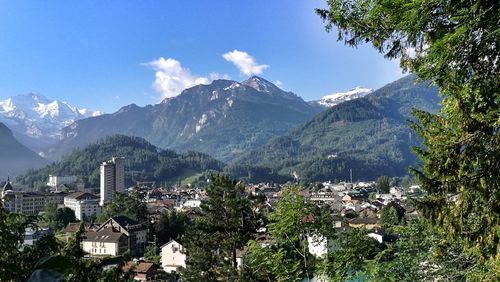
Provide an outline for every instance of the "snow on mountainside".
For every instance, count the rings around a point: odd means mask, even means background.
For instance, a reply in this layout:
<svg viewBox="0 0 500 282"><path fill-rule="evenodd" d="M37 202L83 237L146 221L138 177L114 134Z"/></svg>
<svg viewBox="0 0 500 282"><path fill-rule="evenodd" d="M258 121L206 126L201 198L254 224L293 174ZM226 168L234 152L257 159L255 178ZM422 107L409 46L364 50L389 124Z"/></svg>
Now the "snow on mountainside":
<svg viewBox="0 0 500 282"><path fill-rule="evenodd" d="M10 97L4 100L0 101L0 122L4 123L17 133L26 135L31 138L41 138L60 139L61 135L61 129L77 120L89 117L100 115L100 112L92 111L85 109L79 109L64 102L48 99L42 95L33 93Z"/></svg>
<svg viewBox="0 0 500 282"><path fill-rule="evenodd" d="M373 89L366 88L360 87L356 87L346 92L339 92L328 95L323 97L319 100L314 102L316 103L326 107L331 107L339 104L343 102L355 99L364 97L369 94L373 92Z"/></svg>

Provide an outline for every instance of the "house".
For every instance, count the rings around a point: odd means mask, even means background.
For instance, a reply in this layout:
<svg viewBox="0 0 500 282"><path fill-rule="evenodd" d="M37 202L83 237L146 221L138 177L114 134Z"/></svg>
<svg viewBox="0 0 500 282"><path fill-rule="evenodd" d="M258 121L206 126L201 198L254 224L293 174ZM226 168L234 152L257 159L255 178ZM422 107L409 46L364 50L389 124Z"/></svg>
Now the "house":
<svg viewBox="0 0 500 282"><path fill-rule="evenodd" d="M333 228L338 229L344 227L344 218L341 216L335 215L335 214L331 216L333 224Z"/></svg>
<svg viewBox="0 0 500 282"><path fill-rule="evenodd" d="M359 211L359 217L364 218L377 218L377 213L378 211L375 206L373 206L369 205L371 206L366 206Z"/></svg>
<svg viewBox="0 0 500 282"><path fill-rule="evenodd" d="M379 228L376 228L367 234L367 236L372 238L376 240L378 241L376 242L382 243L384 238L384 232L383 230Z"/></svg>
<svg viewBox="0 0 500 282"><path fill-rule="evenodd" d="M87 229L84 235L83 244L83 250L94 256L107 255L117 256L122 254L127 251L132 255L142 255L144 252L144 248L147 241L148 229L136 221L124 216L117 216L109 219L98 227L94 229Z"/></svg>
<svg viewBox="0 0 500 282"><path fill-rule="evenodd" d="M125 273L130 271L134 273L134 280L141 281L155 281L157 272L156 268L153 263L145 262L139 262L129 261L127 264L122 267L123 272L125 272Z"/></svg>
<svg viewBox="0 0 500 282"><path fill-rule="evenodd" d="M172 240L161 246L161 264L165 272L170 273L174 272L179 272L179 270L186 267L186 256L184 247L180 243L175 240Z"/></svg>
<svg viewBox="0 0 500 282"><path fill-rule="evenodd" d="M196 208L200 208L201 204L201 201L199 200L187 200L187 201L183 203L181 207L184 209Z"/></svg>
<svg viewBox="0 0 500 282"><path fill-rule="evenodd" d="M81 220L91 217L96 217L100 214L101 210L99 203L99 197L89 193L85 192L76 192L71 194L64 197L64 205L74 211L76 219Z"/></svg>
<svg viewBox="0 0 500 282"><path fill-rule="evenodd" d="M368 218L364 218L356 217L358 218L354 218L348 221L349 226L355 228L364 227L367 229L372 229L376 227L378 227L378 218L372 218L366 217Z"/></svg>
<svg viewBox="0 0 500 282"><path fill-rule="evenodd" d="M125 216L117 216L109 219L100 225L101 226L94 231L98 233L106 231L109 233L120 233L124 235L127 239L128 244L128 250L132 256L138 255L142 255L144 252L148 237L149 229L142 224L136 221Z"/></svg>
<svg viewBox="0 0 500 282"><path fill-rule="evenodd" d="M98 232L92 231L87 231L82 242L82 246L83 250L93 256L118 256L124 254L128 249L128 237L123 234L118 232L114 232L109 227Z"/></svg>

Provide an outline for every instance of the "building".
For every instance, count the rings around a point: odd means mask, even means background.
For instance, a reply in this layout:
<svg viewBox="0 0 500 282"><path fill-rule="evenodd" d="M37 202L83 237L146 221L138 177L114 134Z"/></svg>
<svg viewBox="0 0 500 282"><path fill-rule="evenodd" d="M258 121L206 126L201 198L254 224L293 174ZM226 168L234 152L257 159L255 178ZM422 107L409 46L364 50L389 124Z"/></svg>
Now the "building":
<svg viewBox="0 0 500 282"><path fill-rule="evenodd" d="M99 204L99 197L89 193L83 192L76 192L71 194L64 197L64 206L69 208L75 212L76 219L81 220L92 217L93 218L97 217L101 213L101 208Z"/></svg>
<svg viewBox="0 0 500 282"><path fill-rule="evenodd" d="M47 186L58 189L57 188L60 186L65 184L70 185L74 184L77 180L76 176L59 176L49 175L49 179L47 183Z"/></svg>
<svg viewBox="0 0 500 282"><path fill-rule="evenodd" d="M126 273L130 271L134 273L134 280L139 281L155 281L156 277L156 272L157 274L156 268L153 263L145 262L137 262L131 261L122 267L123 272Z"/></svg>
<svg viewBox="0 0 500 282"><path fill-rule="evenodd" d="M128 240L127 236L119 232L115 232L111 229L105 229L98 232L94 231L89 231L85 232L85 236L82 242L82 247L84 251L94 256L116 256L121 255L128 250Z"/></svg>
<svg viewBox="0 0 500 282"><path fill-rule="evenodd" d="M117 216L109 219L94 230L86 232L83 247L84 251L92 255L120 255L127 251L133 256L138 256L143 255L147 242L149 230L143 224L124 216Z"/></svg>
<svg viewBox="0 0 500 282"><path fill-rule="evenodd" d="M125 192L124 167L124 158L116 158L114 157L110 160L102 163L100 167L100 205L102 206L112 200L113 193L118 192Z"/></svg>
<svg viewBox="0 0 500 282"><path fill-rule="evenodd" d="M181 269L186 267L186 256L184 248L180 243L174 240L172 240L162 246L161 247L161 264L165 272L170 273L175 272L173 271L179 272Z"/></svg>
<svg viewBox="0 0 500 282"><path fill-rule="evenodd" d="M62 205L64 202L65 193L43 193L33 192L15 191L9 181L8 181L3 188L1 194L2 198L3 206L6 210L10 212L23 214L30 215L36 215L40 212L44 210L47 205L51 204L58 205Z"/></svg>

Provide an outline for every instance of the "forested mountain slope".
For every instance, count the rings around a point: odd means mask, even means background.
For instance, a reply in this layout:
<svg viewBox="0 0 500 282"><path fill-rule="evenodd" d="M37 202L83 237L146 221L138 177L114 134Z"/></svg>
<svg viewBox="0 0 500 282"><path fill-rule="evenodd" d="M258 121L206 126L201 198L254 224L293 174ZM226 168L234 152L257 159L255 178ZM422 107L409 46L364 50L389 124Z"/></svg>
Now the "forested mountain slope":
<svg viewBox="0 0 500 282"><path fill-rule="evenodd" d="M222 163L203 153L195 152L188 152L180 154L170 150L162 150L152 145L142 138L119 135L114 135L103 139L80 150L76 150L59 161L40 169L31 171L16 180L23 184L36 186L46 184L48 174L59 175L74 175L79 177L86 183L87 187L99 187L99 171L101 163L115 157L125 157L125 185L133 185L138 181L173 182L209 170L222 170Z"/></svg>
<svg viewBox="0 0 500 282"><path fill-rule="evenodd" d="M415 164L416 158L411 151L412 146L418 144L418 139L407 126L408 119L412 119L411 112L412 107L435 112L439 109L437 89L422 83L416 84L413 76L407 76L383 87L368 96L337 105L321 113L310 120L296 127L283 136L273 139L259 149L249 153L233 164L228 170L235 176L245 176L245 170L240 167L244 165L268 168L273 172L307 181L332 180L348 180L352 169L353 179L373 179L381 175L397 176L405 174L408 166Z"/></svg>

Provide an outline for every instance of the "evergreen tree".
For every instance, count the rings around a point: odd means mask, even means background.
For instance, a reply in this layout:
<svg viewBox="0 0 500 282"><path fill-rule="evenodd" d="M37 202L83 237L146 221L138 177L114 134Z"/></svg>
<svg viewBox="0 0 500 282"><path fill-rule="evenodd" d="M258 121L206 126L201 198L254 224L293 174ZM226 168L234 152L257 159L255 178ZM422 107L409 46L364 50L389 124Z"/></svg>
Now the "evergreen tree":
<svg viewBox="0 0 500 282"><path fill-rule="evenodd" d="M137 221L142 222L146 221L148 213L146 205L143 198L140 193L135 192L128 195L121 193L114 193L111 203L106 204L98 218L100 222L107 220L111 217L118 216L126 216Z"/></svg>
<svg viewBox="0 0 500 282"><path fill-rule="evenodd" d="M376 188L379 193L385 193L383 194L389 193L390 189L390 185L391 179L387 176L381 176L377 178L376 183Z"/></svg>
<svg viewBox="0 0 500 282"><path fill-rule="evenodd" d="M190 223L189 217L183 212L178 212L174 210L167 210L162 212L158 221L154 223L153 227L154 233L156 236L159 246L164 244L173 239L178 239L184 234L186 229Z"/></svg>
<svg viewBox="0 0 500 282"><path fill-rule="evenodd" d="M290 186L283 189L277 204L276 210L269 214L268 232L272 237L274 241L270 244L261 244L253 240L249 242L248 258L248 262L250 269L257 278L275 281L301 281L304 277L312 278L315 267L313 256L309 253L307 236L311 236L319 240L326 239L331 239L333 236L333 225L331 219L330 213L328 209L323 210L315 206L301 195L300 187L296 186Z"/></svg>
<svg viewBox="0 0 500 282"><path fill-rule="evenodd" d="M196 219L195 224L189 227L184 239L187 251L186 269L183 273L183 279L188 281L240 280L242 276L237 270L236 251L243 248L254 235L256 228L256 222L251 207L249 196L245 193L243 185L231 179L227 176L217 174L212 176L210 183L207 189L208 202L202 204L203 215Z"/></svg>
<svg viewBox="0 0 500 282"><path fill-rule="evenodd" d="M317 13L325 21L327 32L337 27L339 40L344 40L347 45L356 46L364 42L371 42L374 47L388 58L399 58L402 68L416 73L419 78L438 86L443 99L441 112L434 114L416 110L414 113L419 122L412 125L423 139L423 146L416 151L423 164L414 171L423 188L429 195L416 204L423 215L447 234L449 240L459 241L463 247L479 256L490 258L498 257L500 246L500 150L500 81L499 77L500 69L500 26L500 5L498 1L423 1L329 0L327 9L317 9Z"/></svg>

